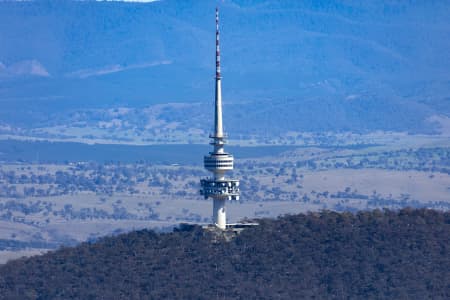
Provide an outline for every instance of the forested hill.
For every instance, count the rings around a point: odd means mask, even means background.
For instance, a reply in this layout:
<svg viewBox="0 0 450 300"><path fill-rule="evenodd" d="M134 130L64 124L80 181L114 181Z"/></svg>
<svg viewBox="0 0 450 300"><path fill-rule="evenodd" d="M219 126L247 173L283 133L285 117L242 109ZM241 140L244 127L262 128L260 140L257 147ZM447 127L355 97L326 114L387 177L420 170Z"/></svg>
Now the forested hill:
<svg viewBox="0 0 450 300"><path fill-rule="evenodd" d="M386 211L359 212L359 214L327 212L287 216L274 220L260 220L260 226L247 229L228 243L215 234L198 227L185 231L161 234L146 230L105 238L93 244L86 243L74 248L65 248L45 255L10 262L0 267L0 294L3 299L94 299L210 299L214 298L271 299L345 299L383 299L450 299L450 213L423 209L419 210L405 209L397 212Z"/></svg>

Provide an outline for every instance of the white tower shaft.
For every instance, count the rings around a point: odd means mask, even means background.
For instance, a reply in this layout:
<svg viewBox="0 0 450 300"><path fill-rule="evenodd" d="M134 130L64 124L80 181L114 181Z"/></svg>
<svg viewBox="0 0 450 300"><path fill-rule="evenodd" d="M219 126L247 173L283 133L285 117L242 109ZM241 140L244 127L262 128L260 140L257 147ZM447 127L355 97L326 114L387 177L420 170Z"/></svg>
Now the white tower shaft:
<svg viewBox="0 0 450 300"><path fill-rule="evenodd" d="M223 130L222 109L221 77L220 62L220 44L219 21L219 15L217 7L216 10L216 66L215 89L215 133L214 131L215 138L214 153L222 153L224 152L222 139L224 138ZM213 200L213 218L215 225L221 229L226 229L226 218L225 199L215 197ZM214 180L224 180L224 172L220 172L217 169L214 173Z"/></svg>
<svg viewBox="0 0 450 300"><path fill-rule="evenodd" d="M224 136L223 131L222 110L222 105L221 84L221 79L219 78L220 79L216 79L216 83L215 104L215 136L219 138L223 138Z"/></svg>

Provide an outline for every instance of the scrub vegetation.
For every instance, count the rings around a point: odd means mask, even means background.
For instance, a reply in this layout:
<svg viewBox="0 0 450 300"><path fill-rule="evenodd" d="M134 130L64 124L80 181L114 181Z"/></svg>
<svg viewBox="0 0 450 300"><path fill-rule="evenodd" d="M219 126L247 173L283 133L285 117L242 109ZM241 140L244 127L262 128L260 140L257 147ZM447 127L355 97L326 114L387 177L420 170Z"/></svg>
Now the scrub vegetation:
<svg viewBox="0 0 450 300"><path fill-rule="evenodd" d="M260 219L257 227L249 228L230 240L225 239L222 233L204 229L198 226L185 226L171 233L157 234L153 231L143 230L101 239L94 243L85 243L73 248L65 248L39 256L12 261L0 267L0 295L8 299L98 299L209 299L213 298L272 299L312 299L372 298L381 299L448 299L450 295L450 213L424 209L415 210L407 208L397 211L379 210L351 213L324 212L284 216L277 219Z"/></svg>

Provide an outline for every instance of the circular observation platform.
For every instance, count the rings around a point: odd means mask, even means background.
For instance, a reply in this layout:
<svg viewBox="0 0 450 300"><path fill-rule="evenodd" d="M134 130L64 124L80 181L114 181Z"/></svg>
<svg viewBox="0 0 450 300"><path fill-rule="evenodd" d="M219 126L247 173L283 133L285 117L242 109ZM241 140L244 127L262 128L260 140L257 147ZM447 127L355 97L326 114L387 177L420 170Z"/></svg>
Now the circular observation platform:
<svg viewBox="0 0 450 300"><path fill-rule="evenodd" d="M206 179L201 179L200 184L201 182L201 187L200 194L204 196L205 200L209 197L216 199L235 200L239 200L240 191L239 188L239 180L231 179L217 180L208 178Z"/></svg>
<svg viewBox="0 0 450 300"><path fill-rule="evenodd" d="M204 168L212 172L219 171L226 171L233 170L234 162L234 160L233 155L226 153L212 153L208 156L204 156Z"/></svg>

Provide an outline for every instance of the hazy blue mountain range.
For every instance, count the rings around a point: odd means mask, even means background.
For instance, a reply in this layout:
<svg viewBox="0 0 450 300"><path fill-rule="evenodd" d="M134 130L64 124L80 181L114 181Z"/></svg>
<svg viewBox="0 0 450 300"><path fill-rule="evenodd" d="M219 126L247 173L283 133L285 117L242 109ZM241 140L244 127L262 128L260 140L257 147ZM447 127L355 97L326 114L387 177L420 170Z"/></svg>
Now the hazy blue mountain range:
<svg viewBox="0 0 450 300"><path fill-rule="evenodd" d="M439 126L426 120L433 115L450 116L450 4L445 1L314 1L278 1L220 0L223 89L228 130L235 134L241 131L256 132L260 129L256 122L264 123L270 135L289 130L321 131L326 130L370 131L379 129L418 132L436 132ZM94 1L19 1L0 2L0 124L27 127L46 126L50 116L55 119L55 112L120 106L139 107L168 102L209 103L213 100L214 48L214 9L216 1L188 0L184 1L162 0L150 3L100 2ZM176 118L190 125L184 108L166 117ZM197 119L210 111L196 105L191 108Z"/></svg>

